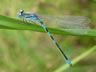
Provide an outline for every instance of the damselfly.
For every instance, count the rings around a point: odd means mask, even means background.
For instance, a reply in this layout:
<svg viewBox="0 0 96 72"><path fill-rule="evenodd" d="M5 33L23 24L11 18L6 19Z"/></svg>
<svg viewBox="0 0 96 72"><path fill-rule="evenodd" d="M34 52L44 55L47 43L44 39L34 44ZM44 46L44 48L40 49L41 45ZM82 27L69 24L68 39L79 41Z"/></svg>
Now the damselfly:
<svg viewBox="0 0 96 72"><path fill-rule="evenodd" d="M87 26L90 22L90 19L86 18L88 17L78 16L61 16L55 17L49 16L39 15L32 13L24 13L24 10L20 10L18 14L19 19L20 18L23 18L23 22L25 17L26 20L33 21L37 21L44 29L48 34L50 38L51 38L53 42L59 50L60 52L64 57L67 63L71 66L72 64L65 54L57 43L54 39L52 35L50 33L46 27L43 22L43 19L48 20L49 23L50 21L50 24L55 24L60 26L57 27L65 31L67 31L72 33L76 33L79 31L72 31L72 29L80 29L82 30L78 33L81 34L87 34L87 30L90 28Z"/></svg>

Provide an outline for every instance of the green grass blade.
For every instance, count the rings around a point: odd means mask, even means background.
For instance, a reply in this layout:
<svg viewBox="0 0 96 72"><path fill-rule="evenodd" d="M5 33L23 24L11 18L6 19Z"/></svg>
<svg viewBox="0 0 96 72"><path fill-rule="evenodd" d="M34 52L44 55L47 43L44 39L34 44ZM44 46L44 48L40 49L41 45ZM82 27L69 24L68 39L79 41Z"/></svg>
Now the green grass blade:
<svg viewBox="0 0 96 72"><path fill-rule="evenodd" d="M94 51L96 50L96 46L95 46L91 48L87 51L83 53L79 56L73 60L72 61L72 65L76 64L78 62L82 59L89 55L90 54ZM61 67L55 70L54 72L62 72L70 67L68 64L66 64Z"/></svg>
<svg viewBox="0 0 96 72"><path fill-rule="evenodd" d="M5 29L18 30L30 30L38 32L45 32L43 28L41 26L29 23L26 23L22 24L22 21L14 19L4 16L0 15L0 27L1 29ZM58 34L70 36L77 36L90 37L95 37L96 35L96 30L90 29L88 30L88 34L79 34L77 33L73 34L69 32L62 30L52 28L48 28L49 32L51 32L53 34ZM75 31L76 32L76 29L72 29L73 33ZM78 29L77 31L81 32L80 31L82 30Z"/></svg>

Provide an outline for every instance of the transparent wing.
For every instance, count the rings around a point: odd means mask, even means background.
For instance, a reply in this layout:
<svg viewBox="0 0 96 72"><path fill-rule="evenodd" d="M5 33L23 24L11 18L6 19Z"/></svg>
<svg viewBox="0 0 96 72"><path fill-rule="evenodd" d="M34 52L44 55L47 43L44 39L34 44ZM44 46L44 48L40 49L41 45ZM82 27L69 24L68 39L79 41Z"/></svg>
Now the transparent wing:
<svg viewBox="0 0 96 72"><path fill-rule="evenodd" d="M50 16L38 15L41 20L46 21L49 23L47 24L63 30L71 33L85 34L88 34L88 30L89 28L88 24L91 22L90 19L86 18L88 17L78 16L60 16L56 17L54 16ZM74 31L74 29L75 29L75 30ZM72 30L73 30L73 31L72 32Z"/></svg>
<svg viewBox="0 0 96 72"><path fill-rule="evenodd" d="M73 28L80 29L88 29L89 28L88 25L91 21L89 21L91 20L86 17L80 16L57 16L59 17L47 16L39 15L40 19L44 19L45 21L45 18L48 22L48 24L52 24L50 25L55 24L57 25L65 28L68 28L71 29L69 28L73 29L71 28L75 29Z"/></svg>

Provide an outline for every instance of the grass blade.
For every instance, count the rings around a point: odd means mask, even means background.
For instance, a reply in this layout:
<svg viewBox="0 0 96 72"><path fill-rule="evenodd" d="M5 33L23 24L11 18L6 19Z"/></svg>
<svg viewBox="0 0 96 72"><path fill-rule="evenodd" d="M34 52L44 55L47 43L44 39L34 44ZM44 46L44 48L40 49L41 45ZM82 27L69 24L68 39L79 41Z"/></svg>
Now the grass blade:
<svg viewBox="0 0 96 72"><path fill-rule="evenodd" d="M14 19L4 16L0 15L0 27L1 29L5 29L18 30L30 30L38 32L44 32L45 33L44 29L41 27L41 26L29 23L26 23L22 24L22 21ZM70 36L76 36L89 37L95 37L96 35L96 30L94 29L90 29L88 30L88 34L84 35L86 34L79 34L77 33L73 34L69 32L62 30L52 28L48 28L49 32L53 34L58 34ZM76 31L76 29L72 29L72 31ZM78 29L79 32L82 30Z"/></svg>
<svg viewBox="0 0 96 72"><path fill-rule="evenodd" d="M76 64L78 62L82 59L89 55L90 54L94 51L96 50L96 46L93 47L87 51L83 53L79 56L73 60L72 61L72 65ZM70 67L68 64L66 64L56 70L53 72L62 72Z"/></svg>

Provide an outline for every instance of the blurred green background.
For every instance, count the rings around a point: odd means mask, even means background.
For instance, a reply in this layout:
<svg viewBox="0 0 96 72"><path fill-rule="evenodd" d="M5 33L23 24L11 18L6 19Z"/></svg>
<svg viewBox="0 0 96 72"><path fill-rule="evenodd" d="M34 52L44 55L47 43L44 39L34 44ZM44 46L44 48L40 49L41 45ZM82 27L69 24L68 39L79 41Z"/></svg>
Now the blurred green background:
<svg viewBox="0 0 96 72"><path fill-rule="evenodd" d="M55 46L47 34L39 32L18 30L8 30L0 29L0 72L53 72L57 69L64 65L66 63L62 56L56 48ZM86 16L90 18L92 22L90 26L92 27L90 28L95 28L96 20L96 0L0 0L0 14L6 16L17 19L17 12L21 9L23 9L28 12L33 12L46 15L52 15L56 16L63 15ZM91 37L83 37L69 36L59 35L53 34L53 35L55 39L62 49L66 54L70 60L74 59L79 56L86 51L92 47L95 46L96 42L96 39ZM96 72L96 50L89 55L84 58L77 63L70 67L64 71L62 72Z"/></svg>

